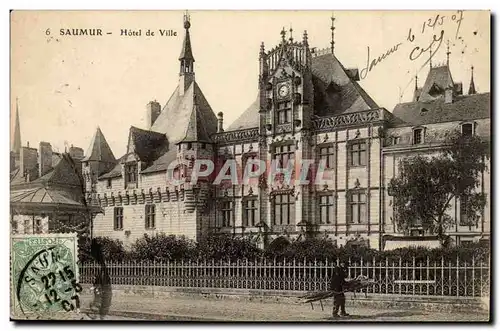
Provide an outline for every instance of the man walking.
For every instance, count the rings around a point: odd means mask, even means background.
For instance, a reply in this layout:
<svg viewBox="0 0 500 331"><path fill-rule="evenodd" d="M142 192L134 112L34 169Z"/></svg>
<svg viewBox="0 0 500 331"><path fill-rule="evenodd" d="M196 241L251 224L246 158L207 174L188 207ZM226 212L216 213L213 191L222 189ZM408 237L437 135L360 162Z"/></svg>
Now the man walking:
<svg viewBox="0 0 500 331"><path fill-rule="evenodd" d="M334 291L335 293L333 298L334 304L332 315L333 318L339 317L339 308L340 310L340 316L350 316L345 310L345 301L344 288L346 274L345 267L344 263L341 263L341 266L335 266L333 275L331 283L331 291Z"/></svg>

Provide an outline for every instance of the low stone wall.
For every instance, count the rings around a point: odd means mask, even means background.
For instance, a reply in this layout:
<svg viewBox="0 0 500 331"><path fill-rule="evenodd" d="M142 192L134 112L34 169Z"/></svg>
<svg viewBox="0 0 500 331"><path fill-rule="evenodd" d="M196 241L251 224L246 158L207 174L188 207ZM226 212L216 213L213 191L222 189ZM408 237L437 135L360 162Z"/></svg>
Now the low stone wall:
<svg viewBox="0 0 500 331"><path fill-rule="evenodd" d="M305 292L289 291L270 291L238 289L190 288L182 288L151 286L123 285L114 285L113 290L113 297L135 297L133 296L150 297L160 300L172 297L192 298L194 300L228 300L260 302L264 303L303 304L298 297L305 295ZM373 294L355 293L347 293L346 298L346 306L388 309L392 308L403 309L416 309L428 311L453 312L462 311L466 312L475 311L489 311L489 297L477 298L470 298L430 296L408 296ZM323 307L331 307L333 303L332 299L322 300ZM91 294L90 285L83 285L84 294ZM322 309L319 301L313 304L316 309Z"/></svg>

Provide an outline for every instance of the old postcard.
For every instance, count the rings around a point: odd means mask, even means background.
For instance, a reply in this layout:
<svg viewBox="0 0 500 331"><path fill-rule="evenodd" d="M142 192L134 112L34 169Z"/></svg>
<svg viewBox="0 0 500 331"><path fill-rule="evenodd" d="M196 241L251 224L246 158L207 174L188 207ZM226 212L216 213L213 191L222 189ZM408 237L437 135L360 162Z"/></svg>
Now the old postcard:
<svg viewBox="0 0 500 331"><path fill-rule="evenodd" d="M491 179L490 11L424 11L12 11L10 16L11 32L10 265L11 319L18 321L30 319L206 321L410 322L423 321L490 321L491 247Z"/></svg>

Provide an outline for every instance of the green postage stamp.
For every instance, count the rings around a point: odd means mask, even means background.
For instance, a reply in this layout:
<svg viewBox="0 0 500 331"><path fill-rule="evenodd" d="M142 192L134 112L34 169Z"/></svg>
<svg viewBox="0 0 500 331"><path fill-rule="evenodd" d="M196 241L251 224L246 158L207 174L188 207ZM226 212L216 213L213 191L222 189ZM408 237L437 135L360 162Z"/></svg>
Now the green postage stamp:
<svg viewBox="0 0 500 331"><path fill-rule="evenodd" d="M16 319L60 319L79 312L79 295L82 289L78 281L78 273L77 256L78 252L77 235L73 234L48 234L26 235L11 235L11 318Z"/></svg>

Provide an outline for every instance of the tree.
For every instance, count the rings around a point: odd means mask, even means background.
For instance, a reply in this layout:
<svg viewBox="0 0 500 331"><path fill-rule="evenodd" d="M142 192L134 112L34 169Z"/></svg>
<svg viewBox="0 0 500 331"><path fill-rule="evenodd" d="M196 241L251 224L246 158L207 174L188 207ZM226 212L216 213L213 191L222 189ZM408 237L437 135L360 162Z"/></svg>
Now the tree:
<svg viewBox="0 0 500 331"><path fill-rule="evenodd" d="M389 193L394 196L395 218L398 228L407 233L412 225L417 224L421 225L424 230L436 234L443 244L446 240L445 231L453 220L447 212L453 199L458 199L467 206L466 213L469 220L478 220L486 203L486 198L484 194L476 191L480 184L481 174L488 169L484 160L489 159L489 143L477 136L466 136L454 131L446 137L443 147L437 156L425 156L419 155L403 160L400 164L400 174L389 182Z"/></svg>

